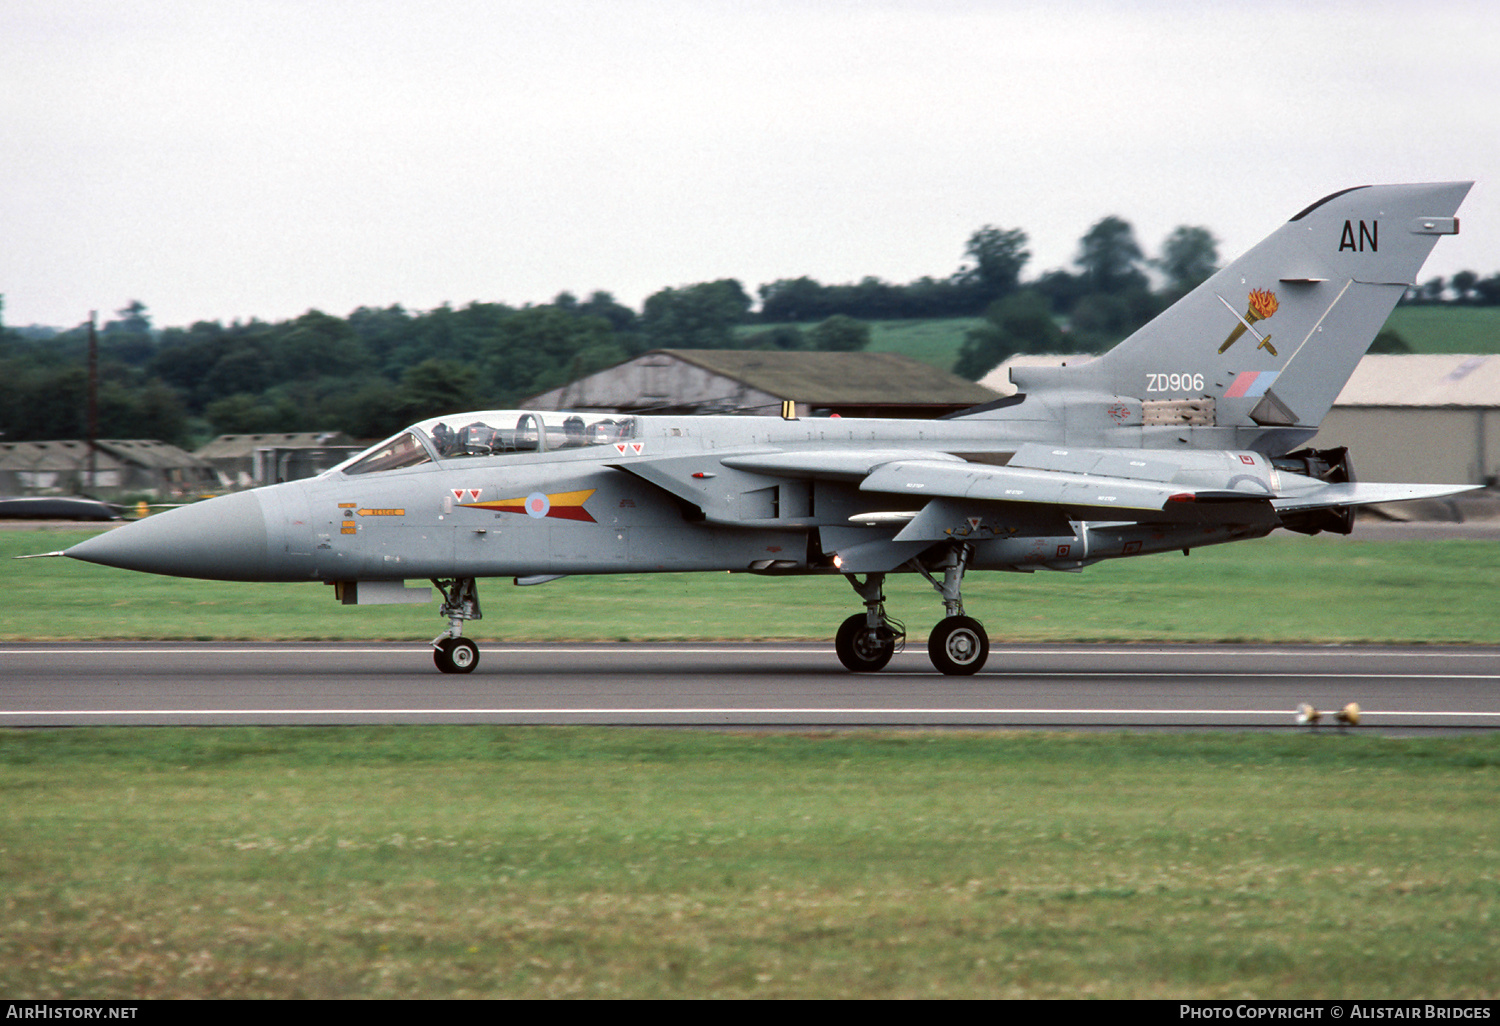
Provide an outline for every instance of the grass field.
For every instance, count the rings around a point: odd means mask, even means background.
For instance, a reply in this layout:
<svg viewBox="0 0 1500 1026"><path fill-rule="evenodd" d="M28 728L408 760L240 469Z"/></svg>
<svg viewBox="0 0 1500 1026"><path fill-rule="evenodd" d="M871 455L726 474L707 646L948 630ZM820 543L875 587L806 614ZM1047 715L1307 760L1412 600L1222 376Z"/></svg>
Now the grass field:
<svg viewBox="0 0 1500 1026"><path fill-rule="evenodd" d="M1495 814L1500 736L1424 741L1335 734L1264 735L866 734L756 736L638 730L410 727L323 729L102 729L0 732L1 992L16 998L705 997L1495 998L1500 995L1500 823Z"/></svg>
<svg viewBox="0 0 1500 1026"><path fill-rule="evenodd" d="M866 322L871 330L870 352L892 352L925 362L944 370L951 370L967 332L980 318L938 318ZM782 327L791 327L806 330L810 324L757 324L742 326L738 331L742 336L758 334Z"/></svg>
<svg viewBox="0 0 1500 1026"><path fill-rule="evenodd" d="M1415 353L1447 354L1454 353L1491 354L1500 352L1500 307L1414 306L1400 306L1393 312L1386 325L1388 329L1396 331Z"/></svg>
<svg viewBox="0 0 1500 1026"><path fill-rule="evenodd" d="M979 322L979 318L944 319L872 322L869 351L898 353L930 364L944 370L951 370L968 330Z"/></svg>
<svg viewBox="0 0 1500 1026"><path fill-rule="evenodd" d="M1076 573L974 573L965 580L965 606L987 626L993 641L1168 641L1399 642L1500 645L1500 546L1484 541L1369 542L1284 535L1258 541L1103 563ZM225 584L142 575L61 559L14 561L9 556L62 549L88 532L0 531L0 640L103 639L427 639L441 628L436 605L344 607L322 584ZM536 587L516 588L503 578L480 583L485 618L465 630L479 640L552 640L830 639L841 620L861 608L853 591L837 576L769 579L745 574L579 576ZM902 573L887 580L888 608L920 641L942 612L939 598L922 578Z"/></svg>
<svg viewBox="0 0 1500 1026"><path fill-rule="evenodd" d="M1269 735L884 732L791 735L577 728L357 727L0 730L0 993L24 998L711 997L1495 998L1500 995L1500 734L1417 741L1327 730ZM1287 537L1099 565L1079 574L973 574L964 594L996 639L1500 642L1500 546L1484 542L1361 542ZM63 560L1 561L0 638L426 638L436 631L435 606L344 608L323 585L234 585L150 577ZM530 589L485 581L480 639L826 638L858 604L843 581L708 574L573 578ZM924 581L903 576L891 585L891 611L923 635L941 606ZM0 557L62 548L90 532L2 531Z"/></svg>

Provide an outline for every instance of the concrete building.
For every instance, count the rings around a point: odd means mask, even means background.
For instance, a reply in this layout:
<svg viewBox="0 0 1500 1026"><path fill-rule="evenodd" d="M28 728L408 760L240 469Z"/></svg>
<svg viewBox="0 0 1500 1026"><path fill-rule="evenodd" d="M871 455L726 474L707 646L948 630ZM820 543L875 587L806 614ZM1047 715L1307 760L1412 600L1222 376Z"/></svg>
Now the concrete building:
<svg viewBox="0 0 1500 1026"><path fill-rule="evenodd" d="M205 461L177 447L153 440L98 440L95 445L91 467L89 443L78 440L0 443L0 493L12 495L143 492L180 496L212 490L218 485L212 467Z"/></svg>
<svg viewBox="0 0 1500 1026"><path fill-rule="evenodd" d="M1494 485L1500 476L1500 355L1368 355L1357 367L1311 444L1316 447L1349 446L1357 475L1365 480Z"/></svg>
<svg viewBox="0 0 1500 1026"><path fill-rule="evenodd" d="M195 455L211 464L224 488L245 488L316 476L362 449L353 439L341 432L303 432L299 433L269 433L221 435L197 451Z"/></svg>

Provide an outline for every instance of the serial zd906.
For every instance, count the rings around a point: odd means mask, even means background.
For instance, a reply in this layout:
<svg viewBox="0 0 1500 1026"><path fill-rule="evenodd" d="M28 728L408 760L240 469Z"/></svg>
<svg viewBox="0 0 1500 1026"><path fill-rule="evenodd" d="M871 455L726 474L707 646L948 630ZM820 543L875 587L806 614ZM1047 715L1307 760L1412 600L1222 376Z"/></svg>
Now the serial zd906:
<svg viewBox="0 0 1500 1026"><path fill-rule="evenodd" d="M1181 372L1183 373L1148 373L1146 392L1201 392L1206 384L1202 373Z"/></svg>

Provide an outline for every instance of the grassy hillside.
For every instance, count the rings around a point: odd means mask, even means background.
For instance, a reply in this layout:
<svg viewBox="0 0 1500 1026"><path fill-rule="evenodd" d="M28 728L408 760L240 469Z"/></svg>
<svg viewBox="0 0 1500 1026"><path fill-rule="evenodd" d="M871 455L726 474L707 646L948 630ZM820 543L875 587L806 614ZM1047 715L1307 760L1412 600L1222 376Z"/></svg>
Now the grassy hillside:
<svg viewBox="0 0 1500 1026"><path fill-rule="evenodd" d="M951 370L968 329L979 321L977 317L940 319L896 320L867 322L871 330L871 342L867 351L896 353L916 359L944 370ZM739 330L740 337L747 337L785 327L791 327L805 331L813 326L809 324L756 324L742 326Z"/></svg>
<svg viewBox="0 0 1500 1026"><path fill-rule="evenodd" d="M952 319L873 322L870 351L891 352L907 356L946 370L951 370L967 331L978 322L979 318L956 318Z"/></svg>
<svg viewBox="0 0 1500 1026"><path fill-rule="evenodd" d="M1415 353L1466 353L1481 354L1500 353L1500 307L1406 306L1396 308L1385 327L1398 333Z"/></svg>

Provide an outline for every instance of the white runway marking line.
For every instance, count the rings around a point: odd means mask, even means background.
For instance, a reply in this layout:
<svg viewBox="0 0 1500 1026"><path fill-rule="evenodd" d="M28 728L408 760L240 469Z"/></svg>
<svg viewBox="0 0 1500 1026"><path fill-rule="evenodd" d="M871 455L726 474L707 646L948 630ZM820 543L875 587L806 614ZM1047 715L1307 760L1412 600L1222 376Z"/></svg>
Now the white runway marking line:
<svg viewBox="0 0 1500 1026"><path fill-rule="evenodd" d="M1137 657L1197 658L1223 656L1233 653L1257 654L1270 652L1292 658L1401 658L1434 659L1478 658L1500 659L1500 651L1485 649L1449 651L1381 651L1329 648L1288 649L1278 646L1237 647L1208 643L1201 646L1174 647L1130 646L1081 646L1021 649L992 646L991 657L1007 656L1114 655ZM58 648L39 643L25 648L0 648L0 655L122 655L146 652L165 655L229 655L276 654L297 655L398 654L405 651L418 656L430 650L426 646L396 642L376 647L358 647L336 642L314 647L290 647L264 642L231 647L161 647L151 642L142 642L131 648L72 647ZM484 644L482 650L485 654L589 654L609 650L625 654L758 654L806 655L829 651L825 642L798 643L794 646L752 643L685 646L642 642L631 644L600 643L588 646L544 643L518 645ZM911 647L903 655L916 658L921 654Z"/></svg>
<svg viewBox="0 0 1500 1026"><path fill-rule="evenodd" d="M0 716L233 716L480 715L503 716L690 715L738 716L751 715L816 715L821 716L868 715L1103 716L1259 716L1295 719L1295 709L1247 710L1219 709L1171 710L1153 709L911 707L907 708L831 707L648 707L582 708L369 708L249 709L209 710L200 709L40 710L0 710ZM1361 717L1430 717L1493 718L1500 722L1500 712L1362 710Z"/></svg>

